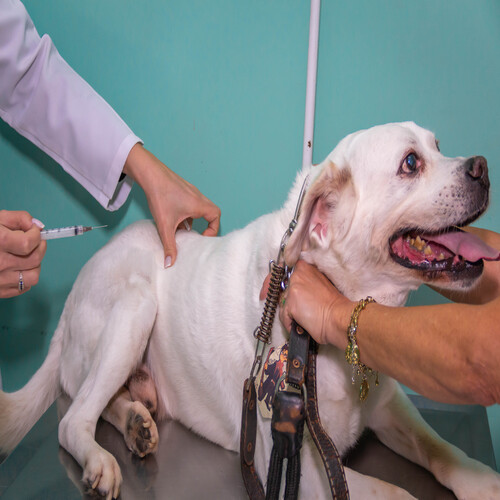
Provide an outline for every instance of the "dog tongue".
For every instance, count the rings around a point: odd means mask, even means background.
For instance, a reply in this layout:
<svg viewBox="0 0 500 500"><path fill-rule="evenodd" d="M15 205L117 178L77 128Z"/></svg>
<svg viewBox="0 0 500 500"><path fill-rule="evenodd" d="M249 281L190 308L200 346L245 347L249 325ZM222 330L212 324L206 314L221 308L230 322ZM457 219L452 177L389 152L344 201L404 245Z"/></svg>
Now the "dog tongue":
<svg viewBox="0 0 500 500"><path fill-rule="evenodd" d="M455 232L450 232L439 235L435 235L427 237L423 235L428 241L432 241L445 247L455 254L461 256L466 260L470 262L475 262L481 259L493 261L500 260L500 251L496 250L485 243L477 236L467 232L461 231L457 231Z"/></svg>

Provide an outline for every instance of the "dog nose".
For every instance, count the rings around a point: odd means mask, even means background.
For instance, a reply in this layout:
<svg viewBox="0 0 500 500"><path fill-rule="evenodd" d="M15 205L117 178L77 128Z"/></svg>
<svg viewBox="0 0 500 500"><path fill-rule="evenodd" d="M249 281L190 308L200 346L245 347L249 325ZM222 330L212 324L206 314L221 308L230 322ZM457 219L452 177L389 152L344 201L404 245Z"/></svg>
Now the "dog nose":
<svg viewBox="0 0 500 500"><path fill-rule="evenodd" d="M473 180L477 180L482 179L487 175L487 160L482 156L476 156L468 159L466 163L466 172Z"/></svg>

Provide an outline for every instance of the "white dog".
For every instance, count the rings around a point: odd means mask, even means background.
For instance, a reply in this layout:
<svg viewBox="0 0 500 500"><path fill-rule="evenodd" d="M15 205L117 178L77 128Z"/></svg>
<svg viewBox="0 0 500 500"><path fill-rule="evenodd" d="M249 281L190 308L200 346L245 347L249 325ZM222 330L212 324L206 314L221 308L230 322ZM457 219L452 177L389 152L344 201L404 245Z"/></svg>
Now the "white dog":
<svg viewBox="0 0 500 500"><path fill-rule="evenodd" d="M157 416L177 419L194 431L228 449L239 450L242 385L250 370L255 350L254 332L263 310L258 294L268 270L268 260L276 258L280 240L292 217L305 175L311 176L298 225L285 251L288 265L300 258L316 265L353 301L371 295L380 303L397 306L405 303L408 292L424 282L447 288L462 289L472 286L482 273L482 263L473 242L455 228L475 220L487 207L489 183L485 158L446 158L440 153L434 135L410 122L377 127L345 137L322 164L301 171L283 209L255 220L245 228L216 239L181 230L177 236L178 258L174 267L163 269L163 250L153 223L138 222L117 235L84 266L69 296L44 364L23 389L11 394L0 393L0 452L9 453L62 390L74 400L59 426L59 442L83 467L83 480L108 498L118 496L122 476L115 458L97 444L93 436L98 418L102 415L122 432L130 449L141 456L156 449L158 434L144 397L133 401L124 387L130 375L142 364L150 371L157 394ZM500 475L439 438L423 420L394 380L381 376L380 386L371 390L366 403L359 402L357 387L351 384L351 369L340 350L321 346L318 358L318 396L322 422L342 455L353 446L365 427L370 427L385 445L429 470L460 499L491 499L500 497ZM305 436L302 457L301 499L329 498L330 494L320 460L311 440ZM412 498L405 490L346 468L346 476L352 499ZM271 448L270 424L259 416L256 450L256 469L264 482ZM282 345L288 337L280 324L273 325L273 345ZM412 242L418 233L424 244Z"/></svg>

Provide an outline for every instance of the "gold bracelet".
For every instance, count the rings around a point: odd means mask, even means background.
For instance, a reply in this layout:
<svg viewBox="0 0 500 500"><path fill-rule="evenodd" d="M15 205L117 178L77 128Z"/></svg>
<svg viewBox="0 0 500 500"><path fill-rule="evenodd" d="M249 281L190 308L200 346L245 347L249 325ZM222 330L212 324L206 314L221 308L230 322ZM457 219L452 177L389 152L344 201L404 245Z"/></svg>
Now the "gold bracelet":
<svg viewBox="0 0 500 500"><path fill-rule="evenodd" d="M368 375L376 375L375 385L379 386L378 373L367 366L360 361L360 357L359 348L357 342L356 334L358 326L358 320L361 312L369 303L376 302L372 297L369 296L365 299L361 299L356 306L353 311L347 331L348 344L344 354L347 362L352 365L352 384L355 385L355 376L361 376L362 379L359 390L359 397L360 401L364 402L368 395L369 390Z"/></svg>

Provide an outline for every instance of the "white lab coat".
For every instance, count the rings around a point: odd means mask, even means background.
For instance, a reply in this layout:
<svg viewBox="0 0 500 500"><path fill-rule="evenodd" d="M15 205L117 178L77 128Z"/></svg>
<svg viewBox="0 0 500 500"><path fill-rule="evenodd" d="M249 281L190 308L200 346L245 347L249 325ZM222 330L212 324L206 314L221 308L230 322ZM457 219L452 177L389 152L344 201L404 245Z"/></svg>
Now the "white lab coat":
<svg viewBox="0 0 500 500"><path fill-rule="evenodd" d="M16 130L57 161L60 165L107 209L114 210L121 206L130 192L132 181L127 177L119 183L123 167L131 148L140 141L116 113L61 57L48 35L39 36L23 4L18 0L0 0L0 117Z"/></svg>

